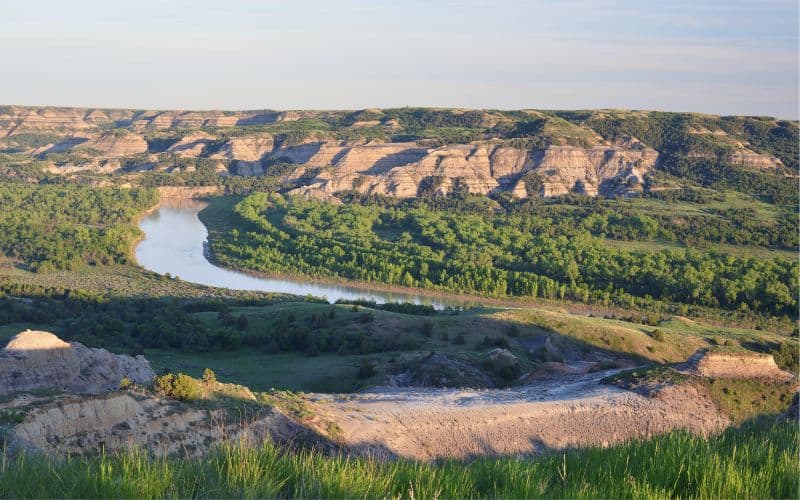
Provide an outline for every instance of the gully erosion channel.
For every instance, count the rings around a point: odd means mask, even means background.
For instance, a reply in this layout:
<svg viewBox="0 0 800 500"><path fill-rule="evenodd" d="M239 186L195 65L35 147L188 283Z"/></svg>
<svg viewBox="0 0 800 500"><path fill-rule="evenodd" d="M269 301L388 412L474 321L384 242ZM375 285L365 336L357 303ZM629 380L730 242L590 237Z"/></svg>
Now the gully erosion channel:
<svg viewBox="0 0 800 500"><path fill-rule="evenodd" d="M429 304L439 309L449 306L464 306L465 302L405 293L387 292L368 288L316 282L297 278L263 278L222 268L213 264L208 260L206 251L208 231L197 215L205 205L201 202L185 199L177 200L167 199L154 210L140 220L139 226L146 236L136 247L135 256L140 266L160 274L169 274L186 281L203 285L233 289L293 294L300 296L310 295L325 298L331 302L341 299L349 300L364 299L378 303L395 302L409 302L417 304Z"/></svg>

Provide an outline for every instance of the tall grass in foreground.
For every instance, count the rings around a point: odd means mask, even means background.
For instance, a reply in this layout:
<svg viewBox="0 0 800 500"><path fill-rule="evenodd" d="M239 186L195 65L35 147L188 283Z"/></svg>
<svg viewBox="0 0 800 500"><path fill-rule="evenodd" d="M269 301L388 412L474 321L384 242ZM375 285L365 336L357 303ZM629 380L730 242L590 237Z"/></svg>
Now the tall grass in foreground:
<svg viewBox="0 0 800 500"><path fill-rule="evenodd" d="M28 455L0 462L0 497L121 497L126 498L169 497L293 497L316 498L374 497L453 498L480 497L599 497L798 498L800 433L795 423L766 424L762 420L706 440L680 431L646 441L631 442L608 449L586 449L546 455L530 459L482 459L467 463L451 461L435 464L407 461L378 462L373 460L326 457L313 452L289 453L270 445L255 450L227 446L201 460L153 459L137 452L91 458L71 458L61 462Z"/></svg>

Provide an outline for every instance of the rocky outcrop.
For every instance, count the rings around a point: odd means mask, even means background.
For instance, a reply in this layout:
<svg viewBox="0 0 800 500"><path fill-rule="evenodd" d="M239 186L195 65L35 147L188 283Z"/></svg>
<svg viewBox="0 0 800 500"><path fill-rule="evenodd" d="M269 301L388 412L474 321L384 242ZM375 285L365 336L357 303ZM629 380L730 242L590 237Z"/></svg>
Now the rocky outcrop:
<svg viewBox="0 0 800 500"><path fill-rule="evenodd" d="M745 352L712 351L708 349L703 349L691 356L686 362L675 368L682 372L704 377L729 378L758 378L784 381L792 379L793 375L780 369L775 362L772 355Z"/></svg>
<svg viewBox="0 0 800 500"><path fill-rule="evenodd" d="M201 132L186 135L167 149L167 153L170 153L180 157L189 157L193 158L201 156L207 146L216 139L214 136Z"/></svg>
<svg viewBox="0 0 800 500"><path fill-rule="evenodd" d="M659 153L650 148L603 146L588 149L569 146L551 146L544 150L530 150L494 144L455 144L433 149L420 148L416 143L355 145L322 142L281 149L274 153L303 166L293 174L294 178L304 177L308 179L304 192L316 190L328 193L353 189L364 193L388 195L398 197L414 197L426 189L432 194L446 194L458 189L475 194L487 194L499 190L507 190L519 197L529 196L523 175L529 172L537 173L542 183L539 195L554 196L577 191L589 195L620 195L630 191L641 190L645 174L654 168Z"/></svg>
<svg viewBox="0 0 800 500"><path fill-rule="evenodd" d="M254 134L243 136L236 136L228 138L210 158L230 161L230 171L238 175L247 176L255 176L264 174L265 170L261 161L272 153L274 144L273 137L268 134Z"/></svg>
<svg viewBox="0 0 800 500"><path fill-rule="evenodd" d="M285 180L298 184L295 194L327 198L338 192L348 190L399 197L414 197L421 193L445 195L456 190L479 194L508 191L517 197L559 195L572 192L618 196L641 190L644 174L654 166L658 154L631 137L607 144L592 130L540 112L526 111L530 118L542 120L544 125L540 132L553 145L545 149L519 147L514 141L489 139L467 144L450 144L439 147L427 147L425 142L390 143L334 140L332 133L321 130L311 131L302 138L284 134L273 135L262 132L225 132L221 139L208 129L218 127L235 127L316 119L328 112L308 111L146 111L69 108L34 108L8 106L0 108L0 134L31 132L60 135L49 145L30 149L37 156L74 151L95 156L98 161L61 165L52 171L63 174L86 170L113 171L116 164L101 161L146 154L148 146L142 134L173 130L198 130L182 137L160 154L174 157L209 158L223 162L217 170L222 175L234 174L249 176L265 174L265 160L295 162L299 168L285 176ZM380 110L363 110L356 113L339 113L353 129L381 126L397 132L404 126L398 119L390 119ZM482 112L478 126L488 131L501 126L513 127L512 119L500 113ZM138 165L125 164L128 171L159 170L159 165L169 163L142 158ZM750 151L734 159L766 167L765 160ZM170 138L169 132L159 132L161 139ZM470 110L453 110L456 115ZM529 183L535 173L536 183Z"/></svg>
<svg viewBox="0 0 800 500"><path fill-rule="evenodd" d="M112 122L111 118L104 112L100 110L89 110L81 108L62 108L48 107L36 108L20 106L7 106L0 109L0 136L5 135L28 133L73 134L80 131L97 130L98 125L104 125Z"/></svg>
<svg viewBox="0 0 800 500"><path fill-rule="evenodd" d="M761 169L773 169L782 167L783 163L778 158L767 155L762 155L746 149L745 149L732 153L730 157L730 162L734 164Z"/></svg>
<svg viewBox="0 0 800 500"><path fill-rule="evenodd" d="M600 194L608 195L621 194L630 188L642 187L644 180L644 175L654 168L658 155L656 151L650 148L638 149L628 149L602 146L589 149L569 146L553 146L533 153L532 168L543 180L543 196L555 196L573 192L577 192L593 196ZM513 191L519 192L516 186Z"/></svg>
<svg viewBox="0 0 800 500"><path fill-rule="evenodd" d="M135 155L147 152L148 148L147 142L141 135L133 133L120 129L103 133L96 137L80 145L79 148L84 149L93 150L106 157L115 158Z"/></svg>
<svg viewBox="0 0 800 500"><path fill-rule="evenodd" d="M270 111L140 111L120 109L113 110L82 108L3 106L0 110L0 136L17 133L54 133L67 134L79 131L100 131L100 127L116 126L127 127L136 132L171 129L193 129L219 127L229 127L273 123L280 119L281 113Z"/></svg>
<svg viewBox="0 0 800 500"><path fill-rule="evenodd" d="M216 159L232 160L244 162L259 162L272 152L274 142L272 136L268 134L255 134L251 135L231 137L210 157Z"/></svg>
<svg viewBox="0 0 800 500"><path fill-rule="evenodd" d="M88 348L78 342L68 343L48 332L28 330L15 336L0 353L0 395L45 388L81 393L98 393L117 389L122 379L126 377L136 383L145 384L150 382L155 375L147 360L140 356L115 355L103 349Z"/></svg>
<svg viewBox="0 0 800 500"><path fill-rule="evenodd" d="M345 190L400 197L468 191L477 195L508 191L513 197L557 196L572 192L595 196L625 196L642 192L646 174L656 166L658 153L634 137L617 135L597 126L609 119L648 119L649 113L606 110L587 112L591 120L559 113L523 110L514 113L468 110L432 110L428 124L424 112L413 118L393 110L368 109L357 111L155 111L44 107L0 106L0 148L31 156L30 160L48 160L48 155L68 153L50 160L58 163L49 170L64 175L85 171L112 172L120 157L128 173L147 170L172 172L172 165L181 164L181 171L192 171L192 162L176 162L176 157L207 158L220 161L217 170L221 175L265 175L270 161L286 161L297 164L296 171L283 174L283 181L296 184L295 194L326 198ZM706 116L691 123L684 132L697 135L701 140L683 145L680 154L689 158L707 158L715 162L723 151L731 164L782 175L793 175L775 154L788 161L774 144L753 141L751 132L726 126L719 117ZM422 134L414 141L383 143L384 136L399 141L428 126L432 129L441 127L435 112L446 112L449 121L468 113L474 142L448 145L446 134L431 139ZM747 117L784 134L797 138L796 123ZM307 127L241 128L299 121L310 120ZM160 160L145 159L145 153L159 154ZM663 146L675 155L676 143ZM379 134L365 133L364 127L379 130ZM683 114L679 119L693 121Z"/></svg>
<svg viewBox="0 0 800 500"><path fill-rule="evenodd" d="M277 409L252 405L242 405L234 417L224 408L195 407L174 401L129 391L96 396L61 396L43 404L23 404L29 401L19 398L17 406L6 404L6 410L25 415L21 423L14 426L6 435L7 446L12 454L21 450L43 452L50 456L60 457L78 454L112 453L129 449L141 449L157 456L174 455L190 457L202 455L212 447L227 442L259 447L265 440L287 441L304 429Z"/></svg>

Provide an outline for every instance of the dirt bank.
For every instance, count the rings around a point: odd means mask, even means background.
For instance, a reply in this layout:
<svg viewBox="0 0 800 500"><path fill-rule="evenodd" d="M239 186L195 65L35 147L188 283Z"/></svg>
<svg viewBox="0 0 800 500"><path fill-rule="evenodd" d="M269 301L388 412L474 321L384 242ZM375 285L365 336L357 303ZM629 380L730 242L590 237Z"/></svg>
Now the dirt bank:
<svg viewBox="0 0 800 500"><path fill-rule="evenodd" d="M313 396L328 418L337 423L340 429L339 440L355 453L383 457L402 457L426 460L442 458L464 458L487 455L515 455L535 453L548 449L610 445L634 438L644 438L682 428L703 435L720 431L730 424L730 420L720 412L708 395L691 386L673 387L652 398L599 383L611 371L592 374L567 376L555 381L542 382L511 390L416 390L386 389L330 400L328 395Z"/></svg>

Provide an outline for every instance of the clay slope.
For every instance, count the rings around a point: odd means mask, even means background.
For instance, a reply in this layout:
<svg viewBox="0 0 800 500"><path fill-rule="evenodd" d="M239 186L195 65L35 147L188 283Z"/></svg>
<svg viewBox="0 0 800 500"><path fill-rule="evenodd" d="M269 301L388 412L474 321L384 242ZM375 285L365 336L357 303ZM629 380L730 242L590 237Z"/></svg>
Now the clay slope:
<svg viewBox="0 0 800 500"><path fill-rule="evenodd" d="M566 375L555 381L537 383L516 389L479 391L420 389L384 389L339 399L326 405L327 417L337 422L341 429L341 440L352 453L386 458L401 457L428 460L446 458L469 458L477 456L533 454L547 450L594 446L606 446L632 439L645 438L678 429L704 435L721 431L730 424L730 419L721 413L708 395L689 385L671 387L653 398L598 383L606 372L583 375Z"/></svg>
<svg viewBox="0 0 800 500"><path fill-rule="evenodd" d="M599 146L590 149L568 146L551 146L543 150L532 150L497 144L449 145L432 149L421 148L416 143L373 144L350 146L346 144L325 142L278 149L273 155L302 164L292 177L305 176L308 182L302 191L308 195L317 192L330 194L353 189L363 193L407 197L417 196L422 190L429 189L435 194L446 194L457 189L465 189L474 194L487 194L497 191L511 191L517 198L531 195L555 196L575 191L590 195L617 195L642 189L645 174L654 168L658 155L654 149ZM524 176L529 173L536 174L542 182L537 193L527 193Z"/></svg>
<svg viewBox="0 0 800 500"><path fill-rule="evenodd" d="M27 330L15 336L0 353L0 395L43 388L55 389L79 393L98 393L117 389L122 379L126 377L137 383L144 384L151 382L155 375L148 361L142 356L115 355L103 349L88 348L81 344L65 342L49 332Z"/></svg>
<svg viewBox="0 0 800 500"><path fill-rule="evenodd" d="M662 126L646 112L600 110L565 119L557 113L526 110L511 112L464 110L255 111L157 111L11 106L0 106L0 148L42 163L46 171L67 176L87 169L107 174L124 170L133 177L146 170L194 172L201 164L193 159L214 159L213 168L219 175L261 176L269 173L272 164L290 162L297 168L281 165L280 176L298 194L330 199L335 192L354 190L362 193L404 197L469 192L475 194L510 192L514 197L557 196L572 192L593 196L627 196L642 191L646 175L655 168L660 153L631 135L619 120L643 120L652 127ZM731 164L769 173L786 173L784 150L748 142L749 135L720 118L674 114L685 126L675 144L658 146L663 154L716 160L725 154ZM782 135L796 136L797 126L774 120L754 120ZM653 130L634 128L643 137L652 137Z"/></svg>
<svg viewBox="0 0 800 500"><path fill-rule="evenodd" d="M676 367L680 371L697 376L723 378L757 378L784 381L792 379L793 375L780 369L774 360L773 356L768 354L760 354L752 352L714 351L703 349L693 355L684 363Z"/></svg>
<svg viewBox="0 0 800 500"><path fill-rule="evenodd" d="M44 403L35 399L21 397L0 407L13 408L12 411L25 413L25 418L9 432L6 438L12 454L22 450L43 452L50 456L64 456L70 454L82 454L111 453L128 449L140 449L156 455L198 456L225 442L242 443L257 447L266 440L287 441L303 429L277 409L264 407L244 412L244 405L234 417L224 408L206 408L189 406L176 401L132 392L117 392L98 396L61 396Z"/></svg>

